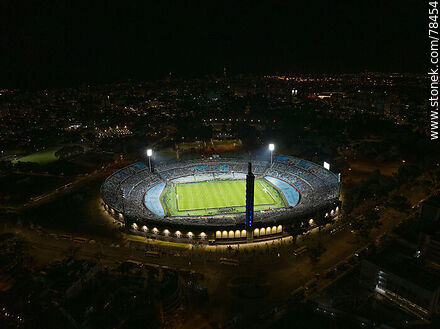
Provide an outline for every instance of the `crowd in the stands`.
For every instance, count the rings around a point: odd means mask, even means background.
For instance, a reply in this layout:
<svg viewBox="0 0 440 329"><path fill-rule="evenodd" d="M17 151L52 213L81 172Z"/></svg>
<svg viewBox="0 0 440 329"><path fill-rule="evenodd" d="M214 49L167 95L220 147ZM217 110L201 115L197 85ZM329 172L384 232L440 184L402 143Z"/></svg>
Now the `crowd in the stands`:
<svg viewBox="0 0 440 329"><path fill-rule="evenodd" d="M194 180L198 180L202 177L208 179L235 178L234 173L241 178L248 172L248 161L237 159L214 159L210 160L196 160L181 162L165 162L156 164L151 174L148 166L142 163L136 163L126 167L108 177L101 188L101 196L105 203L114 210L129 216L136 220L153 219L170 220L167 218L161 218L149 210L144 204L144 196L147 191L158 184L184 177L194 177ZM294 207L287 211L290 215L308 211L313 208L318 208L329 202L338 198L340 191L340 184L337 176L324 168L308 161L291 157L277 157L272 165L267 161L252 161L252 171L257 177L269 175L281 179L297 188L301 196L301 201ZM212 219L202 216L193 216L189 219L182 217L181 221L192 223L209 224ZM275 209L269 211L272 220L286 215L286 209ZM228 216L224 218L224 222L241 221L243 216L235 215L233 219ZM255 214L257 219L267 216L267 211ZM222 218L215 218L215 223L220 223Z"/></svg>

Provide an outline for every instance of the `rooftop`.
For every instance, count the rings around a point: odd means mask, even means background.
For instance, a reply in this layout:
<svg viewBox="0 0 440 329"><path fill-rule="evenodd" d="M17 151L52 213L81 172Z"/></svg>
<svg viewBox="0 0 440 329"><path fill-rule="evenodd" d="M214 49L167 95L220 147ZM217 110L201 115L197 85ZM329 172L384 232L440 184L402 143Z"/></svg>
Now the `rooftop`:
<svg viewBox="0 0 440 329"><path fill-rule="evenodd" d="M440 272L436 271L429 267L420 259L415 257L415 250L409 248L395 242L394 244L381 253L371 255L367 260L385 270L412 283L428 290L433 290L440 287Z"/></svg>

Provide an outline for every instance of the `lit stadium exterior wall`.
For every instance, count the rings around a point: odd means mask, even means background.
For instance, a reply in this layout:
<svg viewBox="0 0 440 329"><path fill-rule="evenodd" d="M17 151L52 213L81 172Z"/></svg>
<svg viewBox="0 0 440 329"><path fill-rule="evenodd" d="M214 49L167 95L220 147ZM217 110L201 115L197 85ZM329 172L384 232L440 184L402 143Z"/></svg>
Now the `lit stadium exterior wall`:
<svg viewBox="0 0 440 329"><path fill-rule="evenodd" d="M176 217L172 216L158 216L151 212L145 205L143 199L146 190L161 182L167 182L178 177L182 177L201 168L217 175L216 170L221 170L225 172L232 169L236 172L247 173L247 161L236 159L216 159L178 162L157 164L154 172L150 173L146 165L138 163L124 168L107 178L101 188L101 195L105 209L117 220L124 224L126 228L139 234L154 238L178 241L199 241L203 243L217 243L246 242L245 213L229 215ZM310 228L309 221L313 218L315 223L327 223L340 213L341 203L339 199L340 187L338 176L317 165L307 161L291 157L282 157L275 160L272 167L269 162L261 161L253 161L254 174L258 177L276 177L292 184L300 193L300 200L296 206L254 213L253 232L254 241L274 239L287 235L293 235L300 234Z"/></svg>

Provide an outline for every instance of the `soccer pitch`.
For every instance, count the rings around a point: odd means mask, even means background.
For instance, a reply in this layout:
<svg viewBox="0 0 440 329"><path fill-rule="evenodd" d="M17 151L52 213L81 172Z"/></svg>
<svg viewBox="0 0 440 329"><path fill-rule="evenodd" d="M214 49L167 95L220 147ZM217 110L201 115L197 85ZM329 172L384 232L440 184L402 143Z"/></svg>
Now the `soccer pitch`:
<svg viewBox="0 0 440 329"><path fill-rule="evenodd" d="M58 157L54 154L61 148L51 148L46 150L35 153L25 156L22 157L12 161L12 163L23 162L30 162L37 163L41 165L44 165L58 160Z"/></svg>
<svg viewBox="0 0 440 329"><path fill-rule="evenodd" d="M219 180L217 181L208 181L192 183L183 183L169 186L165 194L164 200L168 210L171 215L213 215L223 213L220 209L225 208L230 208L228 212L241 212L245 210L246 180ZM283 199L280 195L278 190L263 179L257 179L255 182L255 193L254 206L255 210L259 210L279 208L285 206Z"/></svg>

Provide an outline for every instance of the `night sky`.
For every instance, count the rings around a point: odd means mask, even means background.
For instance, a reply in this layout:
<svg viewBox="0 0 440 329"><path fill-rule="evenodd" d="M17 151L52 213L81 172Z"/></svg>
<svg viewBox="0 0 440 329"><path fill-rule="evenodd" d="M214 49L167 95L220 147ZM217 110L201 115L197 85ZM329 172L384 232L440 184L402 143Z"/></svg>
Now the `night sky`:
<svg viewBox="0 0 440 329"><path fill-rule="evenodd" d="M163 77L171 72L178 77L194 77L209 74L222 74L224 64L231 74L243 73L268 74L275 73L380 71L389 72L424 72L427 60L427 6L425 1L296 1L258 4L253 1L228 1L182 2L178 4L163 1L151 2L121 1L117 3L90 1L74 1L73 6L64 1L2 1L1 18L0 87L40 88L58 86L73 86L86 82L94 83L119 81L128 79L151 80Z"/></svg>

